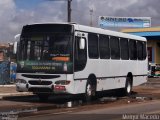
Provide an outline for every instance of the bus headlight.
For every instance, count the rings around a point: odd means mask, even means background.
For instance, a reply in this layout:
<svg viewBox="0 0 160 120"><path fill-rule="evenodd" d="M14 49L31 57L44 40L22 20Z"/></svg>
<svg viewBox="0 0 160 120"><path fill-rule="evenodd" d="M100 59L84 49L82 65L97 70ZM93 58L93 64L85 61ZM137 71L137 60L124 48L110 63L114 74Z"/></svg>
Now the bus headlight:
<svg viewBox="0 0 160 120"><path fill-rule="evenodd" d="M66 85L70 84L71 81L67 80L58 80L60 81L56 81L55 84L58 85Z"/></svg>
<svg viewBox="0 0 160 120"><path fill-rule="evenodd" d="M20 83L27 84L27 82L25 80L21 79L16 79L16 83Z"/></svg>

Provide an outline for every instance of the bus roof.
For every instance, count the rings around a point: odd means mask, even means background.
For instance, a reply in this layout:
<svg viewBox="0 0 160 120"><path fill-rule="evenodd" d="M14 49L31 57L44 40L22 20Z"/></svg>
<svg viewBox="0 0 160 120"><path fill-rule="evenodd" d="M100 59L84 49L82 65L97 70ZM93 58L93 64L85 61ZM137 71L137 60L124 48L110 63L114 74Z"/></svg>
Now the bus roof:
<svg viewBox="0 0 160 120"><path fill-rule="evenodd" d="M27 24L29 25L44 24L62 24L66 25L64 24L73 25L75 29L75 30L80 31L95 33L108 35L111 36L115 36L125 38L134 39L142 41L146 41L146 39L147 38L138 36L125 33L115 31L103 29L101 28L92 27L78 24L76 23L72 23L58 22L53 22L55 23L50 22L48 23L39 23Z"/></svg>
<svg viewBox="0 0 160 120"><path fill-rule="evenodd" d="M76 24L74 24L75 28L75 30L79 31L77 30L81 31L95 33L103 34L111 36L115 36L125 38L134 39L142 41L146 41L146 39L147 38L138 36L125 33L114 31L104 29L100 28L93 27L87 26Z"/></svg>

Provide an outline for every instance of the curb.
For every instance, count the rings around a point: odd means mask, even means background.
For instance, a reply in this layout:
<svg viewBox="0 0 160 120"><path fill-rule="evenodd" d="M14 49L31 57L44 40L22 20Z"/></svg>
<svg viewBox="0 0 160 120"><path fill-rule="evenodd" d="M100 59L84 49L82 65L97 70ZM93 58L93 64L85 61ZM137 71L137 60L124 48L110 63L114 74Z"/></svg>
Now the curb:
<svg viewBox="0 0 160 120"><path fill-rule="evenodd" d="M24 92L22 93L0 93L0 100L1 100L5 97L14 97L26 95L32 95L32 93Z"/></svg>
<svg viewBox="0 0 160 120"><path fill-rule="evenodd" d="M10 85L0 85L0 87L16 87L16 85L14 84Z"/></svg>

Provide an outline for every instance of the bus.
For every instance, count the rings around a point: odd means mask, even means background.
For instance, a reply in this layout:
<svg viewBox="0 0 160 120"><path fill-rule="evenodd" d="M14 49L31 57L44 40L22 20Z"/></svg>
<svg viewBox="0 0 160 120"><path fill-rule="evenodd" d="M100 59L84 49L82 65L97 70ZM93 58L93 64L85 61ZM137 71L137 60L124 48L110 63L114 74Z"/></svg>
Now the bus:
<svg viewBox="0 0 160 120"><path fill-rule="evenodd" d="M17 80L16 87L17 91L28 91L38 95L41 100L47 100L51 94L72 94L70 95L82 94L85 100L89 101L96 96L96 93L102 91L118 89L122 90L121 94L122 93L128 95L131 93L133 87L141 84L147 81L148 63L146 48L146 38L132 35L98 28L81 25L74 23L37 23L37 24L24 25L20 37L19 46L17 52Z"/></svg>

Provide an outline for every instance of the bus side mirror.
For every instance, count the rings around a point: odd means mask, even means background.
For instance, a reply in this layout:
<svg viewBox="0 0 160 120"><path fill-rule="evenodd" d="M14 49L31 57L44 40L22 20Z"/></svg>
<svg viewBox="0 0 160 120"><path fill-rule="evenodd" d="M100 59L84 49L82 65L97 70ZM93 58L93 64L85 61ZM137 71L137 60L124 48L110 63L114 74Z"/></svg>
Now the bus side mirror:
<svg viewBox="0 0 160 120"><path fill-rule="evenodd" d="M13 54L16 54L17 52L17 44L19 43L15 42L14 41L13 50Z"/></svg>
<svg viewBox="0 0 160 120"><path fill-rule="evenodd" d="M79 45L80 50L81 49L85 49L85 39L84 38L80 38Z"/></svg>
<svg viewBox="0 0 160 120"><path fill-rule="evenodd" d="M16 54L17 52L17 48L18 42L14 42L13 47L13 54ZM21 34L18 34L14 36L15 41L19 41Z"/></svg>

